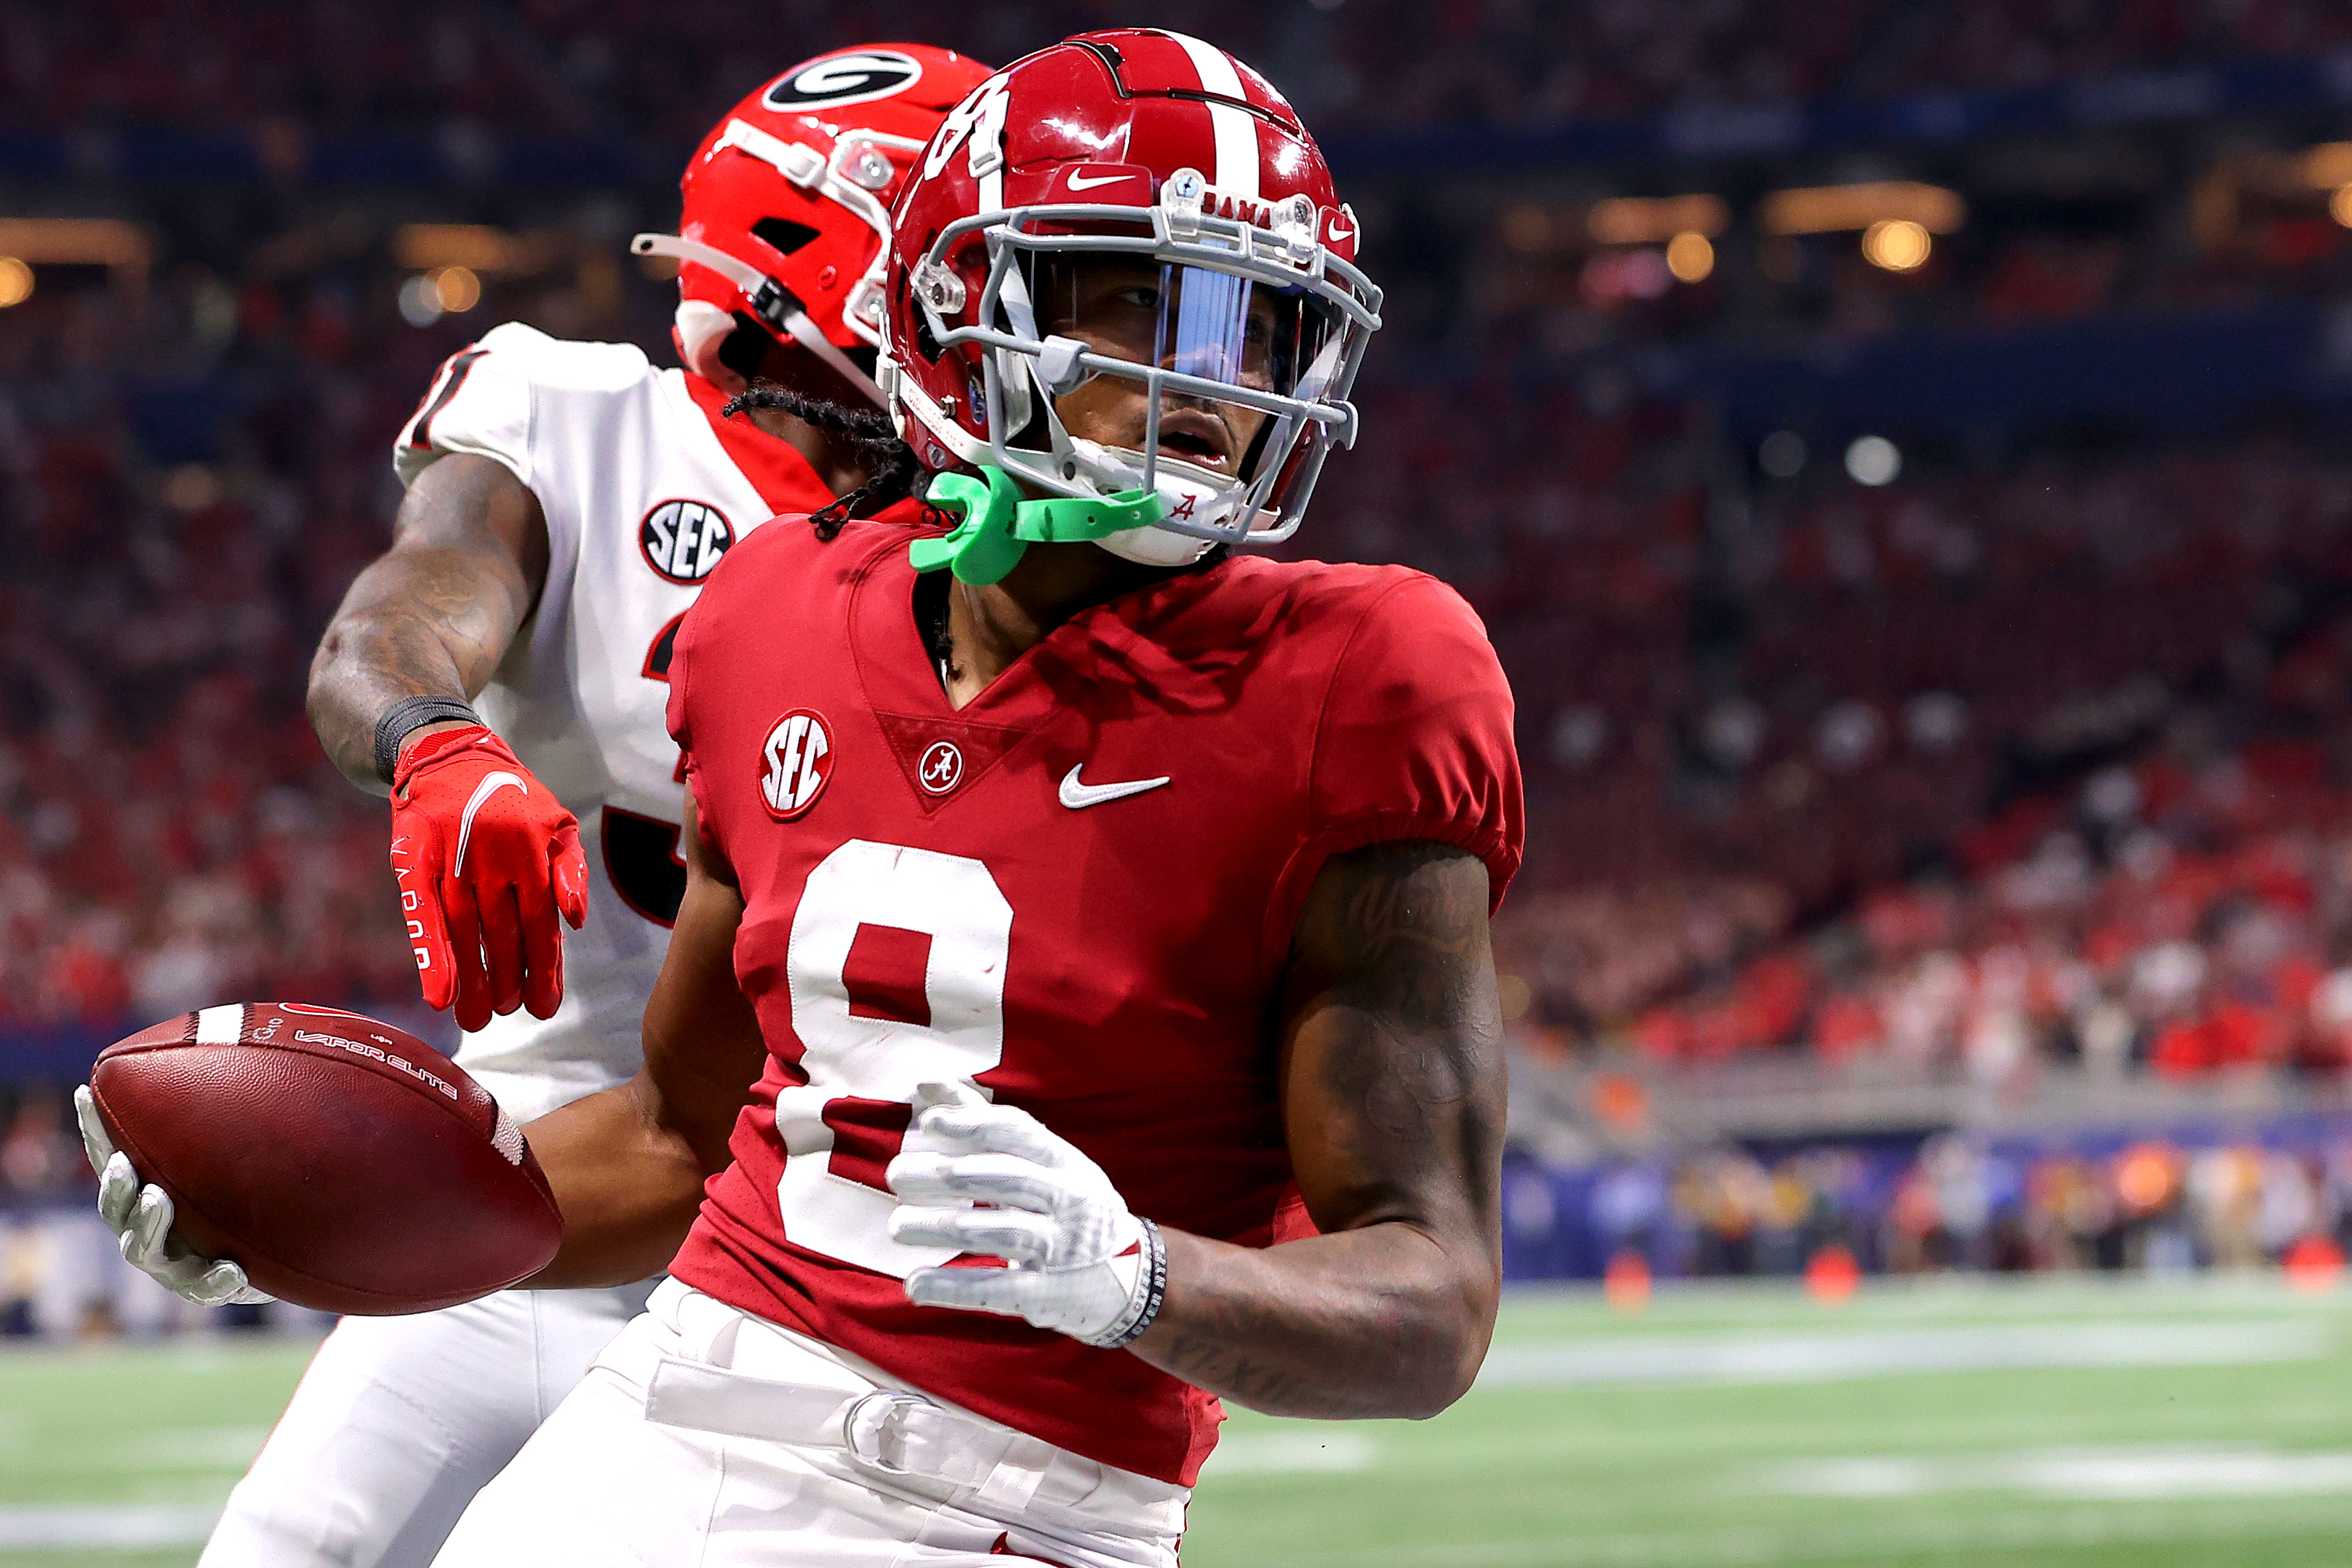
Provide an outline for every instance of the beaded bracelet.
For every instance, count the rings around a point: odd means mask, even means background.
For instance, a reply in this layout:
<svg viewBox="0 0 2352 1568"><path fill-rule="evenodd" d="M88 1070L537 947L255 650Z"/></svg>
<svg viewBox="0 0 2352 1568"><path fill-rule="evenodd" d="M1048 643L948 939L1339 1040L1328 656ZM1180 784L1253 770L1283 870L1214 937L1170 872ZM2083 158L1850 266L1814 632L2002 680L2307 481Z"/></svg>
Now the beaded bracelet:
<svg viewBox="0 0 2352 1568"><path fill-rule="evenodd" d="M1107 1340L1096 1342L1102 1348L1122 1348L1140 1337L1154 1322L1165 1301L1167 1280L1167 1257L1164 1238L1154 1221L1139 1218L1145 1258L1141 1279L1147 1287L1141 1302L1131 1320Z"/></svg>

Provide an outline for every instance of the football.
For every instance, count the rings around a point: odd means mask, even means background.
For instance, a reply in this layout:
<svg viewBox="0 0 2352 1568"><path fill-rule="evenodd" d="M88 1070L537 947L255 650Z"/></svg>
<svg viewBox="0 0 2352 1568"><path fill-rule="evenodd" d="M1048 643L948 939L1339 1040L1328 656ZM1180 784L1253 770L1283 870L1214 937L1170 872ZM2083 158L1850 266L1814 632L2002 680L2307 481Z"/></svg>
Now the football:
<svg viewBox="0 0 2352 1568"><path fill-rule="evenodd" d="M551 1259L562 1236L558 1205L516 1124L490 1096L442 1054L402 1030L350 1012L285 1002L215 1005L155 1025L110 1046L97 1058L89 1088L109 1132L145 1181L160 1184L175 1202L175 1234L200 1255L237 1261L255 1287L286 1301L341 1314L392 1315L429 1310L471 1300L526 1278Z"/></svg>

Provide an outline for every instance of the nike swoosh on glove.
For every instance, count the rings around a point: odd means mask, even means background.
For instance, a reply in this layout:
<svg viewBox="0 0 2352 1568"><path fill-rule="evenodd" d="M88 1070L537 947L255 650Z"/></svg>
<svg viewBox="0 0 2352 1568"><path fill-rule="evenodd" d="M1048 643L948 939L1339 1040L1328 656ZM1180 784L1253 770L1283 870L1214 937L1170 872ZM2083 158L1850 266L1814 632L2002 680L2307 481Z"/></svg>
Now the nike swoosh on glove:
<svg viewBox="0 0 2352 1568"><path fill-rule="evenodd" d="M916 1269L906 1280L906 1295L915 1303L1013 1316L1098 1346L1123 1343L1151 1295L1142 1226L1097 1164L1025 1110L985 1102L966 1084L925 1083L918 1091L909 1134L884 1174L898 1202L887 1225L893 1241L1004 1258L1011 1267L931 1267Z"/></svg>
<svg viewBox="0 0 2352 1568"><path fill-rule="evenodd" d="M99 1207L101 1219L116 1235L123 1258L182 1298L201 1306L268 1302L272 1298L250 1286L241 1267L234 1261L215 1261L196 1256L171 1235L175 1215L172 1198L160 1185L142 1184L129 1158L114 1148L96 1108L91 1089L86 1085L76 1089L73 1101L88 1159L100 1176Z"/></svg>
<svg viewBox="0 0 2352 1568"><path fill-rule="evenodd" d="M576 818L490 730L470 725L425 735L404 750L396 765L392 794L392 862L425 1002L436 1009L453 1008L461 1029L475 1030L521 1005L541 1019L555 1013L562 995L562 933L558 919L578 929L586 912L586 872Z"/></svg>

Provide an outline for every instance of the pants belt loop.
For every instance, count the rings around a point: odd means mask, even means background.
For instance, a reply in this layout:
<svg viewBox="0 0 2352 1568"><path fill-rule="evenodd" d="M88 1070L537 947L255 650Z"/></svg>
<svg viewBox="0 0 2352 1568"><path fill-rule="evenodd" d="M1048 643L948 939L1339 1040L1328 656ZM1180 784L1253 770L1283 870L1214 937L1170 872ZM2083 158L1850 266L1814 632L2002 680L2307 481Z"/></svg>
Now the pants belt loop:
<svg viewBox="0 0 2352 1568"><path fill-rule="evenodd" d="M1018 1456L1031 1445L1027 1441L1013 1444L1007 1453L1000 1458L975 1493L974 1500L989 1507L1018 1513L1027 1509L1042 1483L1052 1462L1051 1451L1033 1463L1024 1463Z"/></svg>

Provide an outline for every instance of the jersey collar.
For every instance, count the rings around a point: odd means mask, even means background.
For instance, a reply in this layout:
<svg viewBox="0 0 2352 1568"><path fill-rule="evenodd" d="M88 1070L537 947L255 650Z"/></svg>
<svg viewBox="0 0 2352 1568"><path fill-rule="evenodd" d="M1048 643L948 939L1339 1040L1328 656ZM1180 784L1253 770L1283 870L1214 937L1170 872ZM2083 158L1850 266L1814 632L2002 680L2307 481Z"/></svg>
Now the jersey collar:
<svg viewBox="0 0 2352 1568"><path fill-rule="evenodd" d="M809 513L831 502L835 498L807 459L789 442L762 431L747 417L726 418L720 414L730 395L699 375L688 371L681 373L688 395L703 413L721 447L774 515Z"/></svg>

